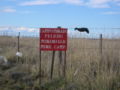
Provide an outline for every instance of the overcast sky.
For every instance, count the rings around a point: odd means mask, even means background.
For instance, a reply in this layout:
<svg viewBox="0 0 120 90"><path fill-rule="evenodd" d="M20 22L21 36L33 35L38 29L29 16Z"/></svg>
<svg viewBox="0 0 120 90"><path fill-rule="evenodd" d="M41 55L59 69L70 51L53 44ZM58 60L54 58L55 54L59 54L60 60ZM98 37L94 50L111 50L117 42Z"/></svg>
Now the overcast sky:
<svg viewBox="0 0 120 90"><path fill-rule="evenodd" d="M34 30L34 28L45 27L55 27L60 26L68 28L79 27L120 27L120 0L0 0L0 28L15 27L21 27L16 29L16 30L21 29L21 30L25 29Z"/></svg>

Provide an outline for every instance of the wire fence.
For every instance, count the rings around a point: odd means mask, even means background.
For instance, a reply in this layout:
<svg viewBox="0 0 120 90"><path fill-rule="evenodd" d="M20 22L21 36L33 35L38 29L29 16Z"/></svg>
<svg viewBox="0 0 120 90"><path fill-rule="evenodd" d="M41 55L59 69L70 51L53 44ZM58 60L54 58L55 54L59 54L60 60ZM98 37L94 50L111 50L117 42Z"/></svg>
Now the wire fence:
<svg viewBox="0 0 120 90"><path fill-rule="evenodd" d="M120 50L120 45L119 47L120 41L120 28L89 28L90 32L90 34L88 34L84 32L80 32L69 29L68 32L68 49L73 48L76 50L77 47L79 51L80 50L99 50L101 48L105 51L106 49L111 50L109 49L113 50L112 49L116 50ZM27 32L29 33L20 32L20 37L24 39L20 39L20 44L22 43L23 46L28 47L35 48L33 47L38 48L39 48L39 33L38 31L36 32ZM12 40L9 39L11 38L5 38L4 41L5 41L4 44L7 43L6 45L10 44L12 45L16 43L16 48L17 46L17 37L19 34L19 32L12 32L8 31L10 32L0 32L0 36L9 37L15 37L10 39ZM0 37L2 41L0 41L1 43L0 47L1 46L3 41L1 37ZM25 39L26 36L29 39ZM28 44L23 44L26 43L27 43L28 42ZM101 42L101 38L102 40L102 42ZM101 43L102 43L102 45L101 47ZM101 37L102 34L102 38ZM26 40L27 42L25 42ZM29 43L30 41L30 45ZM32 42L34 43L31 43Z"/></svg>
<svg viewBox="0 0 120 90"><path fill-rule="evenodd" d="M90 34L89 32L89 34L85 33L82 33L74 30L74 28L68 28L68 36L71 38L99 38L99 35L102 34L104 38L120 38L120 28L95 28L89 27ZM27 32L27 29L26 31L22 31L16 32L18 31L3 31L5 30L0 31L0 36L18 36L18 33L20 32L21 33L21 37L39 37L39 29L35 30L31 32Z"/></svg>

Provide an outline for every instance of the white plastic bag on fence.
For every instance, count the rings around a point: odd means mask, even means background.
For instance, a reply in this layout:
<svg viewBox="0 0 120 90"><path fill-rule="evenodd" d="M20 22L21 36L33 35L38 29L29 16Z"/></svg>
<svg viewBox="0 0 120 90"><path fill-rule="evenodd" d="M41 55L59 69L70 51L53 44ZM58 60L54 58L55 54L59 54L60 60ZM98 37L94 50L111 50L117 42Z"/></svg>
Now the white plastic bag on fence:
<svg viewBox="0 0 120 90"><path fill-rule="evenodd" d="M18 52L17 51L16 56L21 57L24 55L20 52Z"/></svg>
<svg viewBox="0 0 120 90"><path fill-rule="evenodd" d="M7 57L1 56L0 57L0 66L1 64L5 64L9 61L5 58Z"/></svg>

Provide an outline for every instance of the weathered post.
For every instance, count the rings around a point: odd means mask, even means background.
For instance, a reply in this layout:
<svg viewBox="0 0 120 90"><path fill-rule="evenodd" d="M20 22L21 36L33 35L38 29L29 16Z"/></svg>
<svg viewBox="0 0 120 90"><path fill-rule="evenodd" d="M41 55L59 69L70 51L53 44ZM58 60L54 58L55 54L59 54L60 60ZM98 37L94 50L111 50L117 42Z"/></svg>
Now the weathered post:
<svg viewBox="0 0 120 90"><path fill-rule="evenodd" d="M66 51L64 51L64 67L63 71L65 83L64 89L66 90L67 79L66 72L66 66L67 68L66 64L67 66L66 59Z"/></svg>
<svg viewBox="0 0 120 90"><path fill-rule="evenodd" d="M41 88L41 81L42 83L41 77L42 79L41 74L41 49L39 52L39 83Z"/></svg>
<svg viewBox="0 0 120 90"><path fill-rule="evenodd" d="M103 38L101 33L100 36L100 53L102 57L102 51L103 53L102 49L103 45Z"/></svg>
<svg viewBox="0 0 120 90"><path fill-rule="evenodd" d="M58 67L58 73L61 78L62 72L62 66L63 62L62 57L62 51L58 51L60 52L57 54L59 54L59 58Z"/></svg>
<svg viewBox="0 0 120 90"><path fill-rule="evenodd" d="M99 46L100 50L100 56L99 67L99 71L100 71L101 67L105 66L103 64L103 55L102 57L103 50L102 52L103 46L103 38L101 33L100 36L100 42Z"/></svg>
<svg viewBox="0 0 120 90"><path fill-rule="evenodd" d="M18 34L18 51L19 53L20 49L19 45L20 41L19 42L20 38L20 31Z"/></svg>
<svg viewBox="0 0 120 90"><path fill-rule="evenodd" d="M18 50L16 51L20 52L20 31L18 34L18 45L17 43L18 47ZM18 57L18 63L19 61L19 55Z"/></svg>
<svg viewBox="0 0 120 90"><path fill-rule="evenodd" d="M64 53L64 67L63 71L64 73L64 77L66 80L66 51L64 51L65 55Z"/></svg>
<svg viewBox="0 0 120 90"><path fill-rule="evenodd" d="M53 51L52 59L51 68L51 72L50 79L52 80L53 75L54 63L55 55L55 51Z"/></svg>
<svg viewBox="0 0 120 90"><path fill-rule="evenodd" d="M41 53L42 50L41 49L40 43L41 45L41 30L40 28L39 34L40 38L39 43L39 70L38 74L39 78L40 90L41 90L41 84L42 80L41 73L42 69L41 71L42 67L41 60L42 62Z"/></svg>

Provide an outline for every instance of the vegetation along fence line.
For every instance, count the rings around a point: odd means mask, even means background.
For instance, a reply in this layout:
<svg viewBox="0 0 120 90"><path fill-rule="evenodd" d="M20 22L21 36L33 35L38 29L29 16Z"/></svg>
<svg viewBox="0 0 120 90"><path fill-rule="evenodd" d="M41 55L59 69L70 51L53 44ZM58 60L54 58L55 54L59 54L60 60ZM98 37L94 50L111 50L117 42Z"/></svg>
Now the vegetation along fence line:
<svg viewBox="0 0 120 90"><path fill-rule="evenodd" d="M41 75L38 74L39 72L39 61L40 63L39 56L39 40L38 35L33 33L30 35L25 35L28 37L24 37L24 33L20 33L19 44L19 51L23 54L22 57L19 57L19 61L17 61L18 57L17 59L16 53L18 50L18 33L15 33L15 37L8 32L7 34L0 32L0 56L4 56L9 63L4 65L0 62L0 74L0 79L1 83L0 86L0 90L12 90L17 88L21 88L21 90L32 90L30 89L35 90L40 88L39 81L39 77L41 76L42 78L41 82L42 88L42 90L64 90L64 86L66 86L66 90L115 90L119 90L120 88L120 39L119 35L120 35L118 28L117 30L113 29L115 31L103 30L103 31L96 29L96 31L91 31L90 29L90 34L83 33L79 33L72 30L68 32L69 36L68 41L68 49L66 55L66 65L67 63L66 72L66 83L62 78L59 78L61 71L62 66L59 65L61 60L59 52L56 52L55 55L54 67L53 67L55 71L53 73L53 80L50 79L50 73L52 57L52 52L48 51L49 52L42 51L41 64L42 69L41 70ZM63 64L63 62L60 63ZM9 66L4 66L7 65Z"/></svg>

